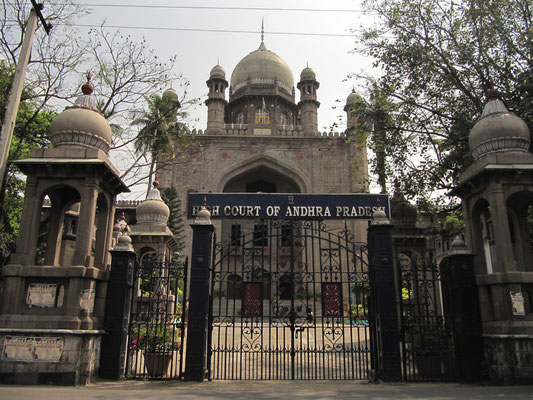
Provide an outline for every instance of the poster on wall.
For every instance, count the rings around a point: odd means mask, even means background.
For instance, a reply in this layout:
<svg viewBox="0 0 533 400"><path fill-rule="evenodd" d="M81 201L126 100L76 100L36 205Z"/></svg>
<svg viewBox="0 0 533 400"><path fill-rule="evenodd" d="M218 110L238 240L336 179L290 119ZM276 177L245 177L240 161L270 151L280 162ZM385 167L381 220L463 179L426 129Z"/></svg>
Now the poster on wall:
<svg viewBox="0 0 533 400"><path fill-rule="evenodd" d="M43 362L58 362L60 361L64 346L64 339L55 337L31 337L5 336L1 359L9 361Z"/></svg>
<svg viewBox="0 0 533 400"><path fill-rule="evenodd" d="M55 307L56 303L57 284L39 283L32 283L28 285L26 303L30 307L41 307L50 308Z"/></svg>
<svg viewBox="0 0 533 400"><path fill-rule="evenodd" d="M91 314L93 312L94 308L95 294L95 290L93 289L85 289L80 292L80 298L79 302L80 308L83 312L87 314Z"/></svg>
<svg viewBox="0 0 533 400"><path fill-rule="evenodd" d="M510 292L510 294L512 302L513 311L513 315L518 316L525 316L524 299L522 293L523 292Z"/></svg>

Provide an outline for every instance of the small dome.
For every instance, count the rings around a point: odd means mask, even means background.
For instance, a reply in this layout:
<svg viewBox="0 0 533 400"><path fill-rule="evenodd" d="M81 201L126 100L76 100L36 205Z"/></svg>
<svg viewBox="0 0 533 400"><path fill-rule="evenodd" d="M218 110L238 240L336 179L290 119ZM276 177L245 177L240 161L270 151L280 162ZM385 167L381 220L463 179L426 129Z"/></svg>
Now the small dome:
<svg viewBox="0 0 533 400"><path fill-rule="evenodd" d="M225 79L226 76L225 71L221 66L217 64L210 72L210 78L216 78Z"/></svg>
<svg viewBox="0 0 533 400"><path fill-rule="evenodd" d="M347 96L346 103L348 105L349 105L360 102L362 99L362 97L354 90Z"/></svg>
<svg viewBox="0 0 533 400"><path fill-rule="evenodd" d="M410 225L415 226L417 219L417 210L415 206L410 203L401 195L397 198L391 199L391 209L392 219L395 224L402 225Z"/></svg>
<svg viewBox="0 0 533 400"><path fill-rule="evenodd" d="M147 223L161 225L166 225L170 214L169 207L165 204L161 198L159 190L157 188L158 184L155 180L154 186L150 191L145 200L140 203L136 210L136 215L137 223Z"/></svg>
<svg viewBox="0 0 533 400"><path fill-rule="evenodd" d="M162 95L162 98L166 99L167 98L172 101L177 102L179 102L179 97L177 92L173 88L169 88L165 90Z"/></svg>
<svg viewBox="0 0 533 400"><path fill-rule="evenodd" d="M283 83L290 88L294 87L294 77L291 70L285 61L272 51L267 50L263 42L257 50L250 53L239 62L233 71L231 78L231 85L234 90L241 83L247 82L249 80L260 79L277 80Z"/></svg>
<svg viewBox="0 0 533 400"><path fill-rule="evenodd" d="M485 106L481 117L469 134L469 145L475 160L484 155L499 152L506 152L510 151L519 152L529 152L530 142L530 133L526 123L518 116L508 111L503 103L493 93L489 94L489 101Z"/></svg>
<svg viewBox="0 0 533 400"><path fill-rule="evenodd" d="M103 150L107 155L112 141L112 131L107 121L97 109L95 97L91 96L93 88L89 81L82 86L83 94L75 102L74 106L66 108L63 112L56 116L52 124L49 138L54 147L65 146L79 146L97 148Z"/></svg>
<svg viewBox="0 0 533 400"><path fill-rule="evenodd" d="M309 67L307 67L303 69L300 75L300 79L301 81L310 80L316 80L316 75L314 71L314 70Z"/></svg>

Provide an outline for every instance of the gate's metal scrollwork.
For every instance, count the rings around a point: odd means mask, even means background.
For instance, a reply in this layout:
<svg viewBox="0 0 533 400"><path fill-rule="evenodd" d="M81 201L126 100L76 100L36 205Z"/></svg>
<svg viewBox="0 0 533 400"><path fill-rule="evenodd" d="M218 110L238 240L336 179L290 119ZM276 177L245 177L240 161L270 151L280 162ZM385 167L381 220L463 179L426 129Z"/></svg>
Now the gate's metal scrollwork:
<svg viewBox="0 0 533 400"><path fill-rule="evenodd" d="M454 350L454 328L450 305L448 277L444 270L437 265L426 265L415 262L402 262L401 254L398 266L400 308L401 333L403 360L403 374L405 380L448 380L457 378Z"/></svg>
<svg viewBox="0 0 533 400"><path fill-rule="evenodd" d="M346 228L327 230L325 224L318 221L293 221L271 220L245 234L240 227L232 230L232 235L216 245L212 272L209 359L210 378L216 379L371 379L371 358L372 348L370 331L373 327L370 309L370 289L366 245L354 242L353 236Z"/></svg>
<svg viewBox="0 0 533 400"><path fill-rule="evenodd" d="M162 262L149 255L144 257L135 272L128 340L128 354L126 362L126 376L133 378L168 379L181 377L183 372L183 356L184 346L186 302L187 262L180 261Z"/></svg>

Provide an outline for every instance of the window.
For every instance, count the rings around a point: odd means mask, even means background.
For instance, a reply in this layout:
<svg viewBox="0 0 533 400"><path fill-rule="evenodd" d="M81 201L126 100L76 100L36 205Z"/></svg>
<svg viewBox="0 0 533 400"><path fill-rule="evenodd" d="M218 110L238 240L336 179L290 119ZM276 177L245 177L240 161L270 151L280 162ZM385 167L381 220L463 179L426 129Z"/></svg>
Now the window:
<svg viewBox="0 0 533 400"><path fill-rule="evenodd" d="M268 244L268 228L266 224L255 224L254 227L253 238L254 246L267 246Z"/></svg>
<svg viewBox="0 0 533 400"><path fill-rule="evenodd" d="M280 121L281 125L289 125L291 124L289 114L286 112L282 112L280 117Z"/></svg>
<svg viewBox="0 0 533 400"><path fill-rule="evenodd" d="M255 124L263 124L267 125L270 124L270 118L268 110L264 107L260 107L256 109L255 116Z"/></svg>
<svg viewBox="0 0 533 400"><path fill-rule="evenodd" d="M235 124L244 124L244 114L241 110L240 112L238 112L235 118Z"/></svg>
<svg viewBox="0 0 533 400"><path fill-rule="evenodd" d="M231 241L231 246L239 246L241 243L241 225L239 224L232 224L231 227L231 237L230 235Z"/></svg>

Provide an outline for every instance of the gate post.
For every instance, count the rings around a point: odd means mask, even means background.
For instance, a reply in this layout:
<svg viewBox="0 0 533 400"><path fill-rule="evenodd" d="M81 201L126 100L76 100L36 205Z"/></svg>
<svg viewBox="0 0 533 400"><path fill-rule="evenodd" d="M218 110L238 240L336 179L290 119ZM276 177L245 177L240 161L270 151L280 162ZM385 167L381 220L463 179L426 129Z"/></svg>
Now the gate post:
<svg viewBox="0 0 533 400"><path fill-rule="evenodd" d="M131 245L131 237L124 235L119 238L119 244L110 252L112 256L110 276L108 283L105 310L104 325L105 333L102 340L99 374L101 378L117 380L124 376L131 301L136 260L136 256Z"/></svg>
<svg viewBox="0 0 533 400"><path fill-rule="evenodd" d="M452 315L453 320L454 340L455 344L454 351L456 365L459 378L466 381L476 381L480 378L481 364L483 357L483 348L481 332L481 321L479 300L473 261L475 255L469 251L462 239L456 238L452 242L449 254L441 263L444 291L444 307L449 308L446 313Z"/></svg>
<svg viewBox="0 0 533 400"><path fill-rule="evenodd" d="M391 232L392 232L392 225L383 211L379 210L374 213L373 220L368 229L369 260L371 272L372 298L375 328L374 333L374 342L376 346L375 368L376 372L376 378L385 381L401 381L402 377L396 297L397 292L395 282Z"/></svg>
<svg viewBox="0 0 533 400"><path fill-rule="evenodd" d="M212 242L214 228L210 219L210 213L205 207L205 200L204 205L197 215L195 222L191 225L193 233L189 298L187 339L185 372L184 376L186 380L194 380L201 381L205 378L207 361L207 340L208 320L210 273Z"/></svg>

